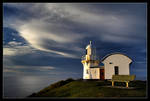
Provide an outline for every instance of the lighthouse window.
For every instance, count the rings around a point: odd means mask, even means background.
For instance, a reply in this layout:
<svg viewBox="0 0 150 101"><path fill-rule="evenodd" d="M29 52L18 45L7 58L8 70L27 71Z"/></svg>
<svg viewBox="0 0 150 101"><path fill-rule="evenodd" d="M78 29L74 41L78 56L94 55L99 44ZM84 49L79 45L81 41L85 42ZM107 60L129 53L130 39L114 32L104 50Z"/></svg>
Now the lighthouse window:
<svg viewBox="0 0 150 101"><path fill-rule="evenodd" d="M86 70L87 75L88 74L88 70Z"/></svg>

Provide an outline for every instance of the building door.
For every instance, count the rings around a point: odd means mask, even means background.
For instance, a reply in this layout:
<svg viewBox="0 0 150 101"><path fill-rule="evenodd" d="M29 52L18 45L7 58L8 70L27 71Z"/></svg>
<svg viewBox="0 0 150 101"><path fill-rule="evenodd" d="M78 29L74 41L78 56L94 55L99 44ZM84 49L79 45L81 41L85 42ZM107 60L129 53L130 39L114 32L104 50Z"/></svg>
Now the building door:
<svg viewBox="0 0 150 101"><path fill-rule="evenodd" d="M104 80L104 69L100 69L100 79L103 80Z"/></svg>
<svg viewBox="0 0 150 101"><path fill-rule="evenodd" d="M119 73L118 66L116 66L114 67L115 73L115 75L118 75Z"/></svg>

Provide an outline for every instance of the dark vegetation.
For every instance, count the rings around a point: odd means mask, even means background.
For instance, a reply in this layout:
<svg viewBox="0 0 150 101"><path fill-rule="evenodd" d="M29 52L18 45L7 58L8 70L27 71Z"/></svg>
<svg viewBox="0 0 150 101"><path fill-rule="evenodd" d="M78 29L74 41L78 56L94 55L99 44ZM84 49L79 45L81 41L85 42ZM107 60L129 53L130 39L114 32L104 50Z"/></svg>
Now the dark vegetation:
<svg viewBox="0 0 150 101"><path fill-rule="evenodd" d="M49 86L36 93L34 93L27 97L66 97L71 98L76 97L74 98L81 97L146 97L146 81L144 81L136 80L129 83L129 88L125 88L126 84L122 82L117 82L115 83L115 87L111 87L111 82L106 80L103 81L99 80L86 80L86 81L81 79L75 80L74 80L71 78L70 78L66 80L62 80L53 84L52 84Z"/></svg>

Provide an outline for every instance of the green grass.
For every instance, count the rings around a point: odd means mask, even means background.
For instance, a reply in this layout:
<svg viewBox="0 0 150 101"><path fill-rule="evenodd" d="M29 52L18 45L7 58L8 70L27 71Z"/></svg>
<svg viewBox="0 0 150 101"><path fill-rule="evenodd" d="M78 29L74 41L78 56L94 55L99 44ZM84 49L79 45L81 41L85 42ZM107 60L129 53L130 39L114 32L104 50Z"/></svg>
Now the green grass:
<svg viewBox="0 0 150 101"><path fill-rule="evenodd" d="M146 81L133 81L129 83L129 88L125 88L125 83L121 83L117 82L116 81L115 86L119 87L118 86L121 88L111 87L111 82L107 81L89 81L75 80L69 79L71 80L60 81L45 88L37 93L35 93L29 96L30 97L66 97L70 98L83 97L146 97ZM132 87L134 89L129 89Z"/></svg>

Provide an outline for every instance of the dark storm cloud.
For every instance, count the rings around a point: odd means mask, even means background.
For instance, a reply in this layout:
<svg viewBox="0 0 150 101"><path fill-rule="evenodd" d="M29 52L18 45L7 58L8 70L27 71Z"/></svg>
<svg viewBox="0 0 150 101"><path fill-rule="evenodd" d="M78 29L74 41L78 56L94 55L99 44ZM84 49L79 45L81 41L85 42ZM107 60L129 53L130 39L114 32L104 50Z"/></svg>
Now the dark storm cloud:
<svg viewBox="0 0 150 101"><path fill-rule="evenodd" d="M16 19L24 23L20 23L14 22L13 28L19 32L21 37L22 37L32 46L38 50L49 52L45 54L51 54L50 56L56 56L62 55L66 57L80 58L82 54L80 53L84 53L84 48L90 40L96 41L94 43L97 48L97 53L102 57L110 53L115 52L121 52L129 55L132 59L142 61L143 57L144 57L145 53L140 53L141 50L146 47L144 46L146 42L145 40L146 36L145 31L146 33L146 8L144 4L113 4L115 5L107 4L87 4L83 6L83 4L63 4L65 5L57 4L4 4L4 18L11 19ZM17 56L10 59L14 64L23 65L41 65L39 66L46 65L56 65L55 62L48 63L48 61L59 61L59 59L46 57L41 58L42 54L36 54L41 52L36 52L33 54L16 54ZM3 20L5 25L9 25L10 21ZM45 59L46 61L38 63L37 61L42 61L40 60ZM140 48L137 48L137 51L133 50L139 45ZM35 60L29 63L26 59L30 60ZM67 59L61 57L62 60ZM19 24L19 29L18 27L15 26ZM64 63L64 60L59 64ZM136 57L137 54L140 57ZM39 58L33 58L38 57Z"/></svg>
<svg viewBox="0 0 150 101"><path fill-rule="evenodd" d="M102 57L109 53L114 52L122 52L131 55L131 57L136 58L132 54L137 44L144 48L146 48L142 46L146 43L144 41L146 37L145 31L146 21L145 23L146 8L144 4L113 4L115 5L107 4L87 4L83 6L83 4L63 4L65 5L57 4L4 4L4 18L12 19L16 19L22 22L28 21L24 25L22 29L14 27L17 31L21 33L25 33L24 35L20 34L25 40L35 48L41 50L49 52L55 56L58 54L71 57L75 57L70 55L73 54L78 58L82 55L81 50L84 54L83 50L89 40L94 39L95 45L99 51L97 53ZM27 54L21 55L16 57L11 59L16 63L25 64L30 65L28 64L40 65L34 61L31 63L23 60L28 57L29 60L33 60L32 57L36 57L36 55ZM21 31L28 28L28 29L32 28L32 31ZM44 61L46 62L40 63L42 66L48 62ZM9 24L9 19L8 21L4 20L4 22ZM39 32L33 32L39 28ZM136 50L135 55L140 54ZM40 18L41 23L37 22ZM22 60L18 58L24 57ZM138 49L139 52L143 49ZM19 24L14 22L17 26ZM42 37L46 35L48 37ZM38 60L41 61L41 59Z"/></svg>

